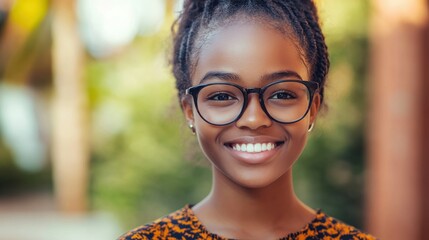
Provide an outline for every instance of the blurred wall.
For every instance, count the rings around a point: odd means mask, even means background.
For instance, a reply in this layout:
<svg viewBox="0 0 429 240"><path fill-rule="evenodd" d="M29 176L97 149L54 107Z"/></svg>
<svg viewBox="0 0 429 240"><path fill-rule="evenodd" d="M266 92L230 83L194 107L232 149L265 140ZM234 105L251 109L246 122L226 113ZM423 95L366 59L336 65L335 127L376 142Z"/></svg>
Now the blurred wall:
<svg viewBox="0 0 429 240"><path fill-rule="evenodd" d="M371 59L370 63L371 75L368 88L370 94L369 127L367 132L369 155L368 169L369 173L367 184L369 191L368 198L368 229L380 239L429 239L428 227L429 213L428 203L429 185L428 179L429 167L428 161L429 157L429 100L428 96L429 84L429 53L428 49L429 41L429 2L425 0L391 0L387 1L373 0L373 5L371 31Z"/></svg>

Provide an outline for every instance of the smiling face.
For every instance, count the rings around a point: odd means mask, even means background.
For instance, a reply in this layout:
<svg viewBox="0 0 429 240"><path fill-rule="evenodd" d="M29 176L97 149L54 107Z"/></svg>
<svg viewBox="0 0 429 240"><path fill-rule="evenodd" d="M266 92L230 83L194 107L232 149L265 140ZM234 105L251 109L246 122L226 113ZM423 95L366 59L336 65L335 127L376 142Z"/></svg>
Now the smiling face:
<svg viewBox="0 0 429 240"><path fill-rule="evenodd" d="M223 126L216 126L208 123L201 118L190 98L182 100L182 104L187 121L195 126L197 138L204 153L213 165L215 182L222 179L246 188L257 188L264 187L286 176L294 162L298 159L306 143L309 125L315 120L320 103L317 93L309 112L302 120L291 124L284 124L276 122L269 118L261 107L259 101L258 94L249 94L248 103L241 117L233 123ZM233 83L246 88L260 88L279 80L309 80L309 72L300 52L293 41L280 32L263 24L252 21L244 23L238 22L219 28L206 40L199 52L192 76L192 86L204 83Z"/></svg>

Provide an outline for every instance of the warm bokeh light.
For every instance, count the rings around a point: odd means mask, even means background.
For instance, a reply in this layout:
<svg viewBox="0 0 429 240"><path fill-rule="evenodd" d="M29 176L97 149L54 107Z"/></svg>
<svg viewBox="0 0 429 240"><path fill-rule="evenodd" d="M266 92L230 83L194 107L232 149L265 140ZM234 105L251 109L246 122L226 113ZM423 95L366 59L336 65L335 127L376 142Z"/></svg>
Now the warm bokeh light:
<svg viewBox="0 0 429 240"><path fill-rule="evenodd" d="M427 24L428 18L427 10L428 6L428 2L424 0L411 1L393 0L387 1L379 0L375 0L376 4L382 4L383 8L377 8L377 14L384 15L385 20L391 23L387 26L391 26L395 24L403 24L422 25Z"/></svg>
<svg viewBox="0 0 429 240"><path fill-rule="evenodd" d="M10 20L17 25L15 26L21 28L19 29L28 33L34 30L34 28L38 26L43 19L48 9L48 0L16 0L11 10L10 15Z"/></svg>

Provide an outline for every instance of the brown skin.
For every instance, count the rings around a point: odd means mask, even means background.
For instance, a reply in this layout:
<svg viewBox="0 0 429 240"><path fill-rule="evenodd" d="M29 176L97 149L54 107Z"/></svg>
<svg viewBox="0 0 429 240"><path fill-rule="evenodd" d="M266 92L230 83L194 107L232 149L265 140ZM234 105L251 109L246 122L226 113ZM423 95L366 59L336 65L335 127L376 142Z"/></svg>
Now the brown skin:
<svg viewBox="0 0 429 240"><path fill-rule="evenodd" d="M207 123L199 115L190 100L182 99L182 105L187 121L195 126L197 139L205 155L212 162L213 180L212 191L205 199L193 207L195 214L209 231L228 238L245 239L276 239L301 229L315 217L315 211L301 203L294 193L292 179L292 166L301 154L305 146L310 124L314 122L320 106L320 96L316 94L309 113L301 121L291 124L282 124L272 121L263 111L259 103L257 94L250 94L249 103L242 117L237 121L226 126L215 126ZM198 85L207 72L218 71L235 74L236 80L212 78L206 82L233 82L247 88L261 87L273 81L284 79L309 80L309 71L295 43L283 34L261 23L250 21L230 24L217 30L202 47L192 78L192 85ZM283 143L257 163L249 163L242 159L247 157L236 153L227 145L232 142L262 142L279 141ZM292 75L273 76L274 73L286 71L296 73Z"/></svg>

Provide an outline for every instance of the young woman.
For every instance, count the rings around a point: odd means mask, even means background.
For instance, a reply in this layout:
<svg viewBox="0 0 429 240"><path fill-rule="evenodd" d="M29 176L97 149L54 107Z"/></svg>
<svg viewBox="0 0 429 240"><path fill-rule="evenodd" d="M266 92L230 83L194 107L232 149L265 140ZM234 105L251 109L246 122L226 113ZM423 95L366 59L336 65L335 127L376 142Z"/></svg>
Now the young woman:
<svg viewBox="0 0 429 240"><path fill-rule="evenodd" d="M184 2L184 9L177 23L178 27L174 40L173 70L183 111L190 128L196 136L203 152L211 163L213 175L212 189L207 197L195 205L189 205L161 219L126 233L119 239L374 239L369 235L365 234L353 227L340 222L320 211L315 211L300 201L294 193L292 179L292 167L303 151L309 134L324 103L324 85L329 66L327 48L318 21L315 4L310 0L190 0Z"/></svg>

